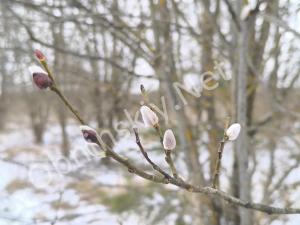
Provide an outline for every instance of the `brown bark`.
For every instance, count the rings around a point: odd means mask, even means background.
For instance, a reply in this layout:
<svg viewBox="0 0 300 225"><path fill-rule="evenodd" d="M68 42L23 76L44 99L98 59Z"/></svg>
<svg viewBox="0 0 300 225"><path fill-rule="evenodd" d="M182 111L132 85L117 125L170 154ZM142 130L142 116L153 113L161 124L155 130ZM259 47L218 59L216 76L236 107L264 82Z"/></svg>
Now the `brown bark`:
<svg viewBox="0 0 300 225"><path fill-rule="evenodd" d="M56 106L56 110L58 121L61 131L62 142L61 143L61 150L63 155L67 157L69 156L70 152L70 145L68 135L66 130L67 120L67 116L66 111L65 109L61 107L61 103L59 101ZM54 63L55 67L54 69L54 73L56 76L58 82L64 89L64 85L66 82L67 71L65 69L65 64L67 63L67 59L64 55L57 51L55 51L54 54ZM64 40L64 25L61 23L56 24L58 25L53 25L52 28L53 35L54 45L59 47L64 46L65 41Z"/></svg>
<svg viewBox="0 0 300 225"><path fill-rule="evenodd" d="M212 181L212 177L217 161L217 155L218 157L217 149L219 144L218 141L218 132L217 119L215 109L215 92L211 91L206 91L204 90L202 98L203 103L202 110L207 111L208 119L207 123L210 124L210 128L208 132L209 139L208 148L210 156L210 171L211 177L210 184ZM212 47L214 32L213 28L211 25L209 17L209 11L204 10L201 16L200 23L201 28L204 36L204 40L201 46L201 58L202 74L214 71L214 67ZM208 203L208 207L211 212L211 216L206 222L213 225L220 225L222 216L222 209L221 202L216 199L209 199ZM210 9L210 1L204 1L205 7ZM216 182L219 184L219 175Z"/></svg>
<svg viewBox="0 0 300 225"><path fill-rule="evenodd" d="M252 106L248 104L247 85L249 80L247 80L249 73L248 64L248 60L250 49L250 43L251 31L254 25L254 18L250 17L245 21L241 21L241 30L239 36L239 45L238 52L239 56L238 67L238 73L236 87L236 91L237 101L236 99L237 106L236 110L237 114L237 122L241 124L242 128L240 135L236 142L236 149L238 162L239 180L239 196L242 200L247 201L251 201L251 180L248 168L249 156L249 146L248 125L248 121L249 111ZM240 215L240 225L253 225L253 217L251 211L241 208L239 209Z"/></svg>

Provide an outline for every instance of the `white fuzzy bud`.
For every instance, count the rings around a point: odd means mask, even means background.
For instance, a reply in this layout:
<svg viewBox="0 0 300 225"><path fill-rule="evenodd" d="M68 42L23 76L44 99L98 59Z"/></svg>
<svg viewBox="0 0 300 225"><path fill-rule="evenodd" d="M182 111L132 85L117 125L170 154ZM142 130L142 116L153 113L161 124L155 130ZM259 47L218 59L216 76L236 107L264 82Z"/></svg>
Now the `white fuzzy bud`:
<svg viewBox="0 0 300 225"><path fill-rule="evenodd" d="M159 120L158 119L157 115L148 107L146 106L142 106L140 109L140 110L144 124L147 126L155 126L157 125Z"/></svg>
<svg viewBox="0 0 300 225"><path fill-rule="evenodd" d="M164 149L169 150L173 150L176 146L176 140L174 134L171 129L167 129L169 130L166 130L163 138L163 143Z"/></svg>
<svg viewBox="0 0 300 225"><path fill-rule="evenodd" d="M239 135L241 129L241 125L239 123L235 123L231 125L226 131L226 135L229 141L231 141L236 140Z"/></svg>
<svg viewBox="0 0 300 225"><path fill-rule="evenodd" d="M249 0L249 4L252 10L255 10L257 6L258 2L257 0Z"/></svg>
<svg viewBox="0 0 300 225"><path fill-rule="evenodd" d="M250 14L252 10L252 8L250 4L248 4L244 6L241 11L240 18L242 20L246 20Z"/></svg>

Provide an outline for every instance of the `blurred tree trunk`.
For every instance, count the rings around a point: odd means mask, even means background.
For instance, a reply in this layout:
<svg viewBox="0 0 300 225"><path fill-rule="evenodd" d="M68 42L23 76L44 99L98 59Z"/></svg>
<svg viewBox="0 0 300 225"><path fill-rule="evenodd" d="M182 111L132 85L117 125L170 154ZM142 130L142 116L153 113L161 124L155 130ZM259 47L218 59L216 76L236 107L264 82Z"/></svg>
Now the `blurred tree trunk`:
<svg viewBox="0 0 300 225"><path fill-rule="evenodd" d="M198 159L199 157L192 130L187 123L188 121L181 103L173 86L174 82L180 81L176 69L173 54L173 42L170 30L170 20L169 10L167 6L167 1L160 1L156 4L151 0L151 7L153 22L153 27L155 35L155 46L156 44L154 68L157 75L165 80L160 83L160 88L163 89L166 94L166 98L170 105L170 107L175 113L178 124L180 143L181 147L186 153L186 163L189 169L191 177L196 184L201 184L203 180L201 169ZM181 107L179 110L174 110L175 105ZM164 23L159 23L158 16Z"/></svg>
<svg viewBox="0 0 300 225"><path fill-rule="evenodd" d="M248 77L250 72L248 66L248 59L250 51L250 42L251 32L253 28L254 24L254 17L250 16L247 20L241 22L241 29L239 34L238 53L239 57L238 66L238 72L236 85L236 95L237 99L236 102L237 122L241 124L242 128L241 133L239 137L236 142L236 149L238 162L239 182L239 196L242 200L247 201L251 201L251 181L250 174L248 169L249 155L249 144L248 125L249 110L251 110L248 100L249 96L247 93ZM251 211L241 207L239 208L240 216L240 225L253 225L253 216ZM239 7L241 9L244 1L242 0Z"/></svg>
<svg viewBox="0 0 300 225"><path fill-rule="evenodd" d="M2 52L0 58L1 65L0 66L0 79L1 83L0 96L0 130L3 130L5 125L6 120L7 106L7 94L6 96L7 88L7 73L5 67L6 57L4 52Z"/></svg>
<svg viewBox="0 0 300 225"><path fill-rule="evenodd" d="M42 109L41 108L39 109L30 111L32 112L30 113L32 126L35 139L35 143L40 144L43 142L43 136L45 129L45 118L48 117L48 113L44 113Z"/></svg>
<svg viewBox="0 0 300 225"><path fill-rule="evenodd" d="M27 103L29 111L30 122L35 141L35 143L40 144L43 142L43 137L46 127L48 121L49 113L49 108L48 104L45 104L45 99L47 99L46 95L43 94L37 95L36 91L29 93L25 93L25 100Z"/></svg>
<svg viewBox="0 0 300 225"><path fill-rule="evenodd" d="M233 48L231 50L231 62L234 73L236 75L234 81L236 101L235 104L237 106L236 113L237 121L243 121L243 132L237 142L236 149L234 156L233 170L231 187L234 196L249 200L251 199L251 190L246 190L250 188L251 180L251 175L248 170L249 152L255 155L253 142L255 137L255 132L248 132L248 128L253 126L254 124L253 118L254 114L253 112L258 84L258 75L264 71L263 56L270 31L270 23L264 20L258 31L255 30L256 13L250 15L246 21L241 21L241 31L237 32L233 22L230 30L235 34L232 42L233 46L237 46L237 49ZM244 224L244 222L251 218L246 224L252 224L253 218L252 213L245 210L241 210L240 215L234 214L231 217L235 225ZM278 7L278 1L267 2L266 13L275 14ZM239 1L236 5L236 14L239 15L244 1ZM237 207L233 206L231 211L235 212ZM235 50L239 53L237 54L233 54ZM240 221L240 217L243 217L243 221Z"/></svg>
<svg viewBox="0 0 300 225"><path fill-rule="evenodd" d="M92 72L92 78L91 87L89 90L89 96L90 94L93 110L93 118L96 121L98 129L101 129L105 127L105 123L106 119L105 114L104 101L108 99L105 98L105 92L108 90L104 81L104 78L108 72L106 68L105 69L101 69L99 60L95 60L91 59L89 62L91 66ZM87 32L82 26L78 24L80 30L83 36L88 32L90 32L90 42L86 43L85 47L88 55L100 55L98 48L100 45L98 36L100 32L103 43L103 47L101 53L107 57L108 51L106 47L105 36L106 32L99 29L99 27L94 24L89 27ZM97 14L97 0L92 0L91 3L93 7L93 12ZM104 67L107 67L106 63Z"/></svg>
<svg viewBox="0 0 300 225"><path fill-rule="evenodd" d="M251 201L251 175L249 171L248 164L250 155L249 152L254 152L253 144L255 133L248 132L248 128L253 126L254 123L253 118L253 113L258 83L258 76L263 70L265 65L262 63L266 45L269 35L270 25L268 21L264 21L260 29L258 37L256 41L255 26L256 14L251 14L246 21L241 21L241 30L239 36L239 49L238 47L239 54L237 83L236 84L237 121L242 125L242 131L240 136L236 143L236 151L238 163L239 181L239 197L246 201ZM240 208L240 225L249 225L253 224L253 213L252 211ZM276 11L278 7L278 1L273 1L272 3L268 3L266 11L268 13L277 13Z"/></svg>
<svg viewBox="0 0 300 225"><path fill-rule="evenodd" d="M236 92L237 87L238 65L239 56L238 51L239 36L239 32L238 28L233 20L231 20L230 27L230 31L233 35L232 42L231 40L232 46L229 50L230 62L233 74L232 79L232 83L233 83L231 92L232 100L232 108L231 108L233 119L234 117L236 121L237 115L236 117L237 112L236 108L237 102L237 90ZM238 158L236 148L233 154L233 160L231 180L230 186L231 190L233 196L239 198L239 177L238 162ZM240 219L238 207L233 205L227 208L228 212L227 214L228 220L234 225L240 225ZM235 10L237 16L241 10L241 6L240 2L236 2L234 10ZM229 2L233 5L233 0Z"/></svg>
<svg viewBox="0 0 300 225"><path fill-rule="evenodd" d="M162 0L156 4L151 0L151 15L153 19L152 25L154 31L156 50L154 66L155 72L158 76L165 79L160 83L160 87L166 95L166 100L171 105L167 106L175 113L177 124L180 143L180 146L185 153L185 161L189 171L189 177L195 185L203 185L204 181L203 172L199 160L199 154L196 142L198 138L195 138L192 126L188 123L189 119L185 113L184 108L175 90L173 85L175 82L182 81L177 73L173 52L173 41L170 26L171 19L167 1ZM194 225L203 224L203 222L207 217L203 209L206 204L208 199L204 195L196 198L191 197L191 200L197 209L194 212ZM178 110L174 109L179 106ZM157 19L160 18L160 21Z"/></svg>
<svg viewBox="0 0 300 225"><path fill-rule="evenodd" d="M7 100L8 76L6 68L7 58L6 53L5 51L1 51L0 60L0 108L0 130L3 130L5 125L6 120L7 106ZM5 13L4 6L0 6L0 10L1 16L0 20L1 20L0 24L2 25L1 29L3 29L3 32L7 31L8 29L7 19L6 18L7 14Z"/></svg>
<svg viewBox="0 0 300 225"><path fill-rule="evenodd" d="M63 105L59 102L58 102L55 107L57 115L58 121L61 131L61 139L62 137L61 148L62 154L67 157L69 156L70 149L70 145L68 136L66 128L67 122L67 117L66 110ZM57 82L59 82L61 89L64 90L69 91L65 89L66 82L66 74L67 72L65 68L66 68L67 58L64 54L60 53L58 50L54 50L54 72L56 79ZM65 43L64 38L64 27L63 23L52 24L52 30L53 40L54 46L58 46L57 47L62 49ZM61 8L60 10L63 15L63 12Z"/></svg>
<svg viewBox="0 0 300 225"><path fill-rule="evenodd" d="M216 114L215 109L215 92L207 90L203 90L202 103L202 110L206 111L208 116L208 121L206 122L210 125L208 132L209 139L208 148L210 156L210 161L209 159L210 167L210 174L213 175L217 158L218 138L218 130ZM209 17L211 12L203 9L200 20L200 25L203 33L203 37L201 57L201 64L202 68L201 77L206 73L212 73L214 70L213 54L212 49L214 33L214 29L212 25ZM206 201L208 202L208 206L211 212L211 216L207 220L206 224L216 225L220 225L221 222L222 210L221 202L216 199L210 198ZM204 0L201 6L205 5L204 8L209 10L211 7L210 0ZM212 179L212 175L209 182L211 183ZM204 81L206 78L204 75ZM213 84L208 85L214 85Z"/></svg>
<svg viewBox="0 0 300 225"><path fill-rule="evenodd" d="M70 153L69 148L70 147L69 140L66 127L67 123L67 119L65 109L61 107L58 107L57 109L57 113L58 119L60 126L61 130L62 140L61 146L63 155L67 157L68 157Z"/></svg>
<svg viewBox="0 0 300 225"><path fill-rule="evenodd" d="M100 130L104 125L105 116L104 118L103 100L104 102L103 93L104 93L103 88L105 88L101 81L100 77L102 76L101 71L99 67L99 62L95 60L91 61L92 72L94 80L92 90L92 97L95 109L96 119L97 125ZM98 44L96 35L97 35L96 27L94 25L93 27L93 51L89 48L88 49L89 52L95 52L98 56L99 52L97 46Z"/></svg>

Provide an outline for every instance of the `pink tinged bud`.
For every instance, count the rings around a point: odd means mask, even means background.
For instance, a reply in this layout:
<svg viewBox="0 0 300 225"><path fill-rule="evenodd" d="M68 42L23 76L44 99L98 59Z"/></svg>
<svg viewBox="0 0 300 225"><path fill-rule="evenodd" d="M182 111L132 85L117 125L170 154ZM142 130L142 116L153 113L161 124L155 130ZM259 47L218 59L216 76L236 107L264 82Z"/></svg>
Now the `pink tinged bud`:
<svg viewBox="0 0 300 225"><path fill-rule="evenodd" d="M157 116L150 108L146 106L142 106L140 109L140 110L144 124L146 125L144 126L155 126L157 125L159 120Z"/></svg>
<svg viewBox="0 0 300 225"><path fill-rule="evenodd" d="M231 125L226 131L226 135L229 141L231 141L236 140L239 135L241 129L241 125L239 123L235 123Z"/></svg>
<svg viewBox="0 0 300 225"><path fill-rule="evenodd" d="M45 56L41 51L36 49L34 52L35 56L37 57L39 61L45 61L46 60Z"/></svg>
<svg viewBox="0 0 300 225"><path fill-rule="evenodd" d="M34 73L33 76L33 80L35 84L36 84L38 88L43 89L45 89L51 86L53 83L52 81L47 74L41 73Z"/></svg>
<svg viewBox="0 0 300 225"><path fill-rule="evenodd" d="M80 126L81 131L85 140L89 143L96 143L97 145L98 141L97 136L97 132L93 129L88 126L83 125L85 126Z"/></svg>
<svg viewBox="0 0 300 225"><path fill-rule="evenodd" d="M45 89L51 86L52 86L53 82L52 81L46 72L41 68L37 66L30 66L29 69L33 77L33 80L36 85L39 89Z"/></svg>
<svg viewBox="0 0 300 225"><path fill-rule="evenodd" d="M174 134L171 129L167 129L169 130L166 130L164 135L163 142L164 149L169 150L173 150L176 146L176 140Z"/></svg>

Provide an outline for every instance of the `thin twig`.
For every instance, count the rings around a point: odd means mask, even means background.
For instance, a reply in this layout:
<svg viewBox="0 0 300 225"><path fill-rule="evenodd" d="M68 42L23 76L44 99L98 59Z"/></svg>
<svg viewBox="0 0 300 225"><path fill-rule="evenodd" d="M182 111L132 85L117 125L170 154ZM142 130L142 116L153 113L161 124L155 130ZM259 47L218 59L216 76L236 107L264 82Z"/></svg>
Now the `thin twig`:
<svg viewBox="0 0 300 225"><path fill-rule="evenodd" d="M49 77L52 81L53 82L53 86L56 86L56 83L53 76L51 71L50 70L46 61L47 60L44 60L40 61L40 62L42 66L43 66L47 73Z"/></svg>
<svg viewBox="0 0 300 225"><path fill-rule="evenodd" d="M171 156L171 151L165 150L163 144L163 135L161 130L158 124L154 127L159 137L160 142L163 149L164 149L165 155L165 160L169 166L173 175L173 177L177 179L178 178L179 178L175 165Z"/></svg>
<svg viewBox="0 0 300 225"><path fill-rule="evenodd" d="M51 225L55 225L59 219L58 212L60 209L62 201L62 199L64 192L62 189L59 193L59 197L57 201L58 205L57 203L57 208L55 217L51 223Z"/></svg>
<svg viewBox="0 0 300 225"><path fill-rule="evenodd" d="M57 94L64 103L70 110L82 125L86 124L82 118L79 114L77 110L75 110L66 98L58 88L54 85L50 87L51 90Z"/></svg>
<svg viewBox="0 0 300 225"><path fill-rule="evenodd" d="M171 179L171 176L164 171L150 159L147 153L144 149L143 145L141 143L137 129L138 128L133 128L136 139L136 142L140 150L144 157L149 163L153 168L153 169L157 171L163 175L164 175L165 178L169 180Z"/></svg>
<svg viewBox="0 0 300 225"><path fill-rule="evenodd" d="M46 60L40 60L41 65L43 66L47 73L49 77L52 81L52 86L50 86L50 90L56 93L64 103L70 110L72 112L82 125L86 124L85 123L81 116L79 115L78 111L74 109L74 108L65 97L57 86L53 75L47 64Z"/></svg>
<svg viewBox="0 0 300 225"><path fill-rule="evenodd" d="M165 158L165 159L169 166L173 175L173 177L177 179L178 178L178 174L172 158L171 155L171 151L169 150L165 150L166 157Z"/></svg>
<svg viewBox="0 0 300 225"><path fill-rule="evenodd" d="M226 136L226 131L229 125L230 119L230 117L228 117L225 124L224 132L223 137L219 145L218 152L218 156L215 169L214 172L212 184L213 189L214 188L216 188L218 184L217 185L219 178L221 162L223 153L223 151L226 141L228 140L227 134Z"/></svg>
<svg viewBox="0 0 300 225"><path fill-rule="evenodd" d="M159 137L159 140L163 148L163 135L159 125L158 124L155 126L154 127Z"/></svg>
<svg viewBox="0 0 300 225"><path fill-rule="evenodd" d="M124 166L128 169L128 172L133 173L147 180L149 180L158 183L165 183L163 184L169 183L169 178L173 178L169 176L168 177L168 178L158 176L150 174L147 173L133 165L127 158L123 157L115 152L110 148L106 148L102 150L106 151L105 152L107 157L111 157L112 158ZM101 149L101 143L98 139L100 138L98 136L97 138L97 143L96 143Z"/></svg>
<svg viewBox="0 0 300 225"><path fill-rule="evenodd" d="M212 186L214 188L218 187L217 186L218 181L220 172L220 168L221 162L223 151L226 141L226 140L227 139L223 138L220 143L218 150L218 156L216 166L214 172Z"/></svg>
<svg viewBox="0 0 300 225"><path fill-rule="evenodd" d="M173 175L173 177L177 179L179 178L178 175L175 165L171 156L171 152L166 150L164 150L165 154L165 160L169 166ZM143 99L145 104L148 104L150 108L151 110L155 110L147 103L149 103L149 99L148 94L143 85L141 85L140 88ZM159 136L160 142L163 149L164 149L163 144L163 135L161 130L159 124L158 124L154 126L154 127L156 131Z"/></svg>
<svg viewBox="0 0 300 225"><path fill-rule="evenodd" d="M224 0L225 3L231 16L234 23L238 31L242 30L241 29L238 18L231 4L228 0Z"/></svg>

